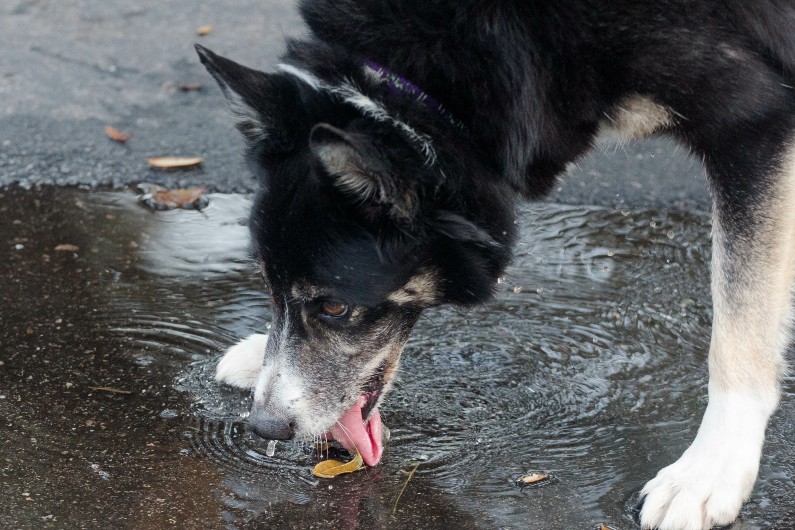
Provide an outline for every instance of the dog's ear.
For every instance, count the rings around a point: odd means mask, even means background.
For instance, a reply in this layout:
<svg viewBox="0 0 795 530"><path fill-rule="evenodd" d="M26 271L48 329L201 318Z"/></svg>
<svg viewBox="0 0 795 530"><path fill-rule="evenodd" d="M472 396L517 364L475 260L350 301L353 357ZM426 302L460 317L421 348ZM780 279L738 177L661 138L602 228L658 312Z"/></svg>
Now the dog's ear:
<svg viewBox="0 0 795 530"><path fill-rule="evenodd" d="M436 231L446 237L461 243L469 243L485 247L500 248L503 246L482 228L462 216L452 212L444 210L437 211L433 225Z"/></svg>
<svg viewBox="0 0 795 530"><path fill-rule="evenodd" d="M295 85L286 76L275 74L267 74L241 65L229 59L220 56L196 43L195 47L202 63L218 83L236 118L236 125L251 146L260 144L266 152L276 153L289 151L297 134L292 130L296 121L294 113L290 119L285 118L294 111L300 112L299 97Z"/></svg>
<svg viewBox="0 0 795 530"><path fill-rule="evenodd" d="M313 126L310 135L309 144L312 154L322 166L324 175L336 189L349 197L373 217L386 213L392 221L400 225L411 225L416 217L418 206L415 187L416 182L408 178L401 178L396 169L389 161L385 154L378 149L368 135L344 131L324 123Z"/></svg>

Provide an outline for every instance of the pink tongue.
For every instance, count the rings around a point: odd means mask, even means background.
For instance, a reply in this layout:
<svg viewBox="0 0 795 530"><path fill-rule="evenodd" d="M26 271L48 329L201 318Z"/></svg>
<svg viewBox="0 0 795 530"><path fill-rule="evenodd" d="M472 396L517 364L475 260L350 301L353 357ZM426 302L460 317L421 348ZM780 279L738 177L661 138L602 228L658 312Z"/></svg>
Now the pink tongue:
<svg viewBox="0 0 795 530"><path fill-rule="evenodd" d="M361 396L357 401L330 430L331 436L341 444L348 452L354 453L358 450L361 454L365 465L374 466L379 462L383 451L382 432L382 425L379 410L374 411L368 420L364 421L362 417L362 407L366 402L365 396Z"/></svg>

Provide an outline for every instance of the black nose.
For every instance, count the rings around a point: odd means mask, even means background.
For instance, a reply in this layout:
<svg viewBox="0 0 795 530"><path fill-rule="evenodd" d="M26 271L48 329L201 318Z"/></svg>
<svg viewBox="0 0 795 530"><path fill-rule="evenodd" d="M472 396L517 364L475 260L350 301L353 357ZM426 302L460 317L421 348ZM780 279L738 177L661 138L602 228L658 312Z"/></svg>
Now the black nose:
<svg viewBox="0 0 795 530"><path fill-rule="evenodd" d="M249 423L254 433L263 438L269 440L288 440L292 438L295 432L295 422L288 419L269 418L263 419L254 419L250 418Z"/></svg>

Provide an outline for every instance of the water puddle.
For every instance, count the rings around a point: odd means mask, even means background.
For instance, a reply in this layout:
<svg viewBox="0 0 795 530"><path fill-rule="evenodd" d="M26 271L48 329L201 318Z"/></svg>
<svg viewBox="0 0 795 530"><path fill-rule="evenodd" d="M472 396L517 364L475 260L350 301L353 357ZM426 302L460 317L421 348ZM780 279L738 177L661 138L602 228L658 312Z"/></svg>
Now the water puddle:
<svg viewBox="0 0 795 530"><path fill-rule="evenodd" d="M525 207L520 219L522 237L513 266L500 281L497 300L468 313L448 308L431 311L421 320L404 354L401 374L381 413L392 435L382 465L329 481L313 477L310 470L321 458L314 446L281 442L273 446L251 434L246 425L248 393L216 385L211 378L219 354L241 336L268 330L269 301L247 259L246 197L213 194L206 210L151 212L137 205L133 194L46 190L0 192L0 222L5 260L0 261L0 490L0 527L237 528L593 528L602 522L617 530L633 528L634 494L662 467L675 460L695 435L706 397L706 353L709 337L709 214L658 210L618 211L605 208L541 204ZM789 379L782 407L771 424L759 481L735 528L791 528L795 521L793 490L795 413L791 410L795 383ZM515 479L535 470L553 474L540 486L519 487Z"/></svg>

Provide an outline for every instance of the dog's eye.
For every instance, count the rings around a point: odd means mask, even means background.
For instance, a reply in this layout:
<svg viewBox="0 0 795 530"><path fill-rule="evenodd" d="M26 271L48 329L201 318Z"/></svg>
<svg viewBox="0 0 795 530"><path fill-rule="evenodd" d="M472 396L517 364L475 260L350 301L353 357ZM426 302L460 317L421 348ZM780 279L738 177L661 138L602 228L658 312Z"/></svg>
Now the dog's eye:
<svg viewBox="0 0 795 530"><path fill-rule="evenodd" d="M349 310L349 306L344 303L336 301L324 301L321 306L321 311L325 317L326 316L336 318L340 318L346 316Z"/></svg>

